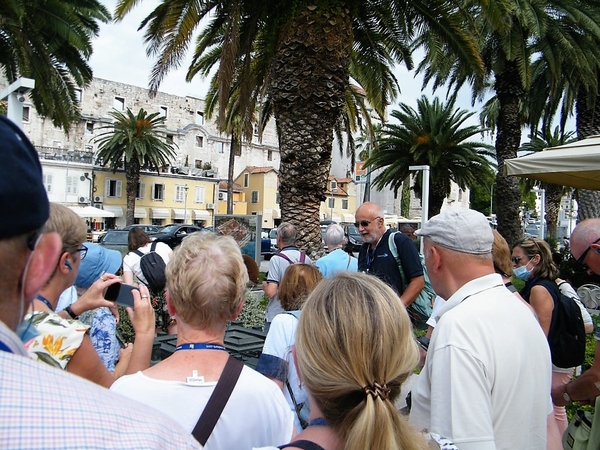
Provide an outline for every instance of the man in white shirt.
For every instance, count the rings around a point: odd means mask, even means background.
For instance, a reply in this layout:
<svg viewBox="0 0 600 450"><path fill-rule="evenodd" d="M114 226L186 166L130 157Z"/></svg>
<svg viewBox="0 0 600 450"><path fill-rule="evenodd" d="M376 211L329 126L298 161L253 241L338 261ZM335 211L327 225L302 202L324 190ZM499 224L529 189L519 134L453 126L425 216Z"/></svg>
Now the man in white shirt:
<svg viewBox="0 0 600 450"><path fill-rule="evenodd" d="M436 326L429 345L426 363L412 392L411 422L420 428L451 438L461 450L524 449L546 449L547 416L553 411L550 397L551 377L551 360L547 341L539 325L525 304L518 300L504 285L501 276L495 273L492 260L493 235L487 219L478 212L462 208L453 208L430 219L416 234L425 239L424 252L427 270L436 293L448 300L439 311Z"/></svg>

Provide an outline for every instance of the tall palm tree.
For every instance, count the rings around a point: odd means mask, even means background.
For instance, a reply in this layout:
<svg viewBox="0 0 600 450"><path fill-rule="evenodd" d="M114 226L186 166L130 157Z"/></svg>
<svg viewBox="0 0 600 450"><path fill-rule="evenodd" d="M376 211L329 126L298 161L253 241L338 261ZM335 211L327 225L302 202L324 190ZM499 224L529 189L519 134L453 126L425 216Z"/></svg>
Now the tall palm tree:
<svg viewBox="0 0 600 450"><path fill-rule="evenodd" d="M384 125L383 136L365 165L372 169L384 169L374 180L375 187L382 188L388 185L397 192L405 181L409 180L411 173L409 166L416 165L430 165L429 216L439 214L444 200L451 192L451 181L455 182L464 190L474 183L482 169L491 167L488 157L492 157L491 146L484 143L468 140L484 131L479 126L465 126L465 122L476 113L455 109L455 96L445 104L436 97L432 103L424 96L417 101L417 111L405 104L400 104L400 110L395 110L390 114L400 123ZM416 179L415 188L417 195L421 194L421 174Z"/></svg>
<svg viewBox="0 0 600 450"><path fill-rule="evenodd" d="M540 220L546 220L547 228L547 237L557 239L557 225L560 208L561 198L571 190L563 186L551 183L539 182L528 179L522 179L521 183L524 191L529 192L535 186L545 190L545 205L546 217ZM530 137L530 141L521 145L520 150L523 151L538 152L543 150L548 147L552 147L566 144L574 141L574 132L569 132L563 133L559 126L555 127L553 132L548 125L542 129L537 130L535 135Z"/></svg>
<svg viewBox="0 0 600 450"><path fill-rule="evenodd" d="M141 169L154 170L158 173L160 168L166 166L175 158L174 143L167 140L164 125L166 118L158 113L147 114L146 110L140 109L136 115L128 108L125 112L115 111L108 112L115 120L112 124L100 128L108 130L96 136L95 141L99 146L97 154L97 163L108 164L114 173L124 165L126 180L127 203L126 224L129 225L134 223L135 200Z"/></svg>
<svg viewBox="0 0 600 450"><path fill-rule="evenodd" d="M33 78L36 82L35 88L31 93L31 98L39 115L49 117L55 126L63 128L68 133L73 121L79 119L79 108L75 89L87 85L93 79L92 71L87 62L92 53L92 39L99 34L99 22L108 23L112 16L99 0L19 0L0 2L0 66L6 79L11 82L20 77Z"/></svg>
<svg viewBox="0 0 600 450"><path fill-rule="evenodd" d="M485 82L479 83L474 79L471 68L465 65L459 60L448 61L448 57L438 50L437 40L425 32L415 43L429 50L419 69L425 71L425 81L435 80L434 87L449 83L457 88L470 83L475 98L482 96L490 89L494 91L500 106L498 111L495 148L498 167L497 185L499 231L509 242L514 241L521 235L518 212L520 197L516 178L503 175L504 160L515 157L520 144L522 129L521 103L528 95L532 81L532 59L539 56L547 61L551 80L559 80L576 59L586 62L585 45L582 36L591 36L597 43L600 36L600 10L595 2L584 0L553 0L516 2L512 0L500 0L492 2L468 2L473 20L465 22L465 26L473 26L481 38L480 47L486 70Z"/></svg>
<svg viewBox="0 0 600 450"><path fill-rule="evenodd" d="M375 110L383 112L390 100L391 87L396 85L396 79L389 77L391 64L408 62L407 45L413 34L424 28L430 29L446 41L454 53L468 60L471 67L482 68L473 37L463 27L463 16L454 6L440 0L410 2L402 0L340 0L283 2L279 0L203 0L162 0L153 12L142 22L149 53L158 57L151 78L151 88L156 90L167 71L181 63L196 28L204 17L210 20L197 40L192 65L200 61L208 61L205 67L219 67L219 107L223 109L237 68L249 85L240 87L240 94L257 92L261 101L269 101L276 121L281 156L280 177L280 201L283 219L298 225L300 232L299 244L306 249L320 249L319 206L325 198L326 184L330 169L333 132L345 102L352 64L359 66L355 73L370 74L370 83L363 83L367 99ZM140 0L120 0L115 16L122 18Z"/></svg>

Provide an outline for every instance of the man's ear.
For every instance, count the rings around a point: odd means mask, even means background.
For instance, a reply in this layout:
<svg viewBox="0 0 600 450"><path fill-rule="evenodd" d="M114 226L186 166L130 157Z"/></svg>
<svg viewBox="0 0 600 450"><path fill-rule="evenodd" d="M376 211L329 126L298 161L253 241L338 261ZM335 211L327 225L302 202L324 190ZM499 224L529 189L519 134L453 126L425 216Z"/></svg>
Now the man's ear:
<svg viewBox="0 0 600 450"><path fill-rule="evenodd" d="M24 281L24 294L26 299L32 299L38 292L46 283L56 267L56 262L62 247L61 237L56 233L44 233L40 238L31 256L31 258Z"/></svg>

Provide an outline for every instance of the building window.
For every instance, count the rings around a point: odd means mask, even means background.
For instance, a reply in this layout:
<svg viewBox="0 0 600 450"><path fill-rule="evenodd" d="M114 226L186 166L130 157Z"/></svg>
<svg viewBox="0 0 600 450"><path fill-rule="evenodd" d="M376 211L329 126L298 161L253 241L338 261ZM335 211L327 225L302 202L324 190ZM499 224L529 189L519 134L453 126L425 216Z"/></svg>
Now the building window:
<svg viewBox="0 0 600 450"><path fill-rule="evenodd" d="M342 208L343 210L347 210L348 208L348 199L342 199Z"/></svg>
<svg viewBox="0 0 600 450"><path fill-rule="evenodd" d="M47 192L50 193L52 192L52 174L43 174L43 183L45 187Z"/></svg>
<svg viewBox="0 0 600 450"><path fill-rule="evenodd" d="M185 198L186 185L176 185L175 188L175 194L174 201L177 202L184 202Z"/></svg>
<svg viewBox="0 0 600 450"><path fill-rule="evenodd" d="M200 111L197 111L196 114L196 124L199 125L204 125L204 113Z"/></svg>
<svg viewBox="0 0 600 450"><path fill-rule="evenodd" d="M121 197L122 193L122 181L113 179L106 179L105 186L105 197Z"/></svg>
<svg viewBox="0 0 600 450"><path fill-rule="evenodd" d="M125 107L125 98L116 96L115 98L114 96L113 107L113 108L119 111L124 111Z"/></svg>
<svg viewBox="0 0 600 450"><path fill-rule="evenodd" d="M205 201L205 187L203 186L195 186L194 197L194 202L197 203L204 203Z"/></svg>
<svg viewBox="0 0 600 450"><path fill-rule="evenodd" d="M138 182L136 190L136 199L142 199L146 196L145 195L146 184L142 182Z"/></svg>
<svg viewBox="0 0 600 450"><path fill-rule="evenodd" d="M461 202L462 202L463 193L462 189L459 189L458 194L458 201Z"/></svg>
<svg viewBox="0 0 600 450"><path fill-rule="evenodd" d="M217 152L222 154L224 151L224 146L222 142L218 142L217 145Z"/></svg>
<svg viewBox="0 0 600 450"><path fill-rule="evenodd" d="M243 186L244 188L248 188L249 186L249 174L245 172L243 182Z"/></svg>
<svg viewBox="0 0 600 450"><path fill-rule="evenodd" d="M194 165L195 168L198 169L202 169L202 160L195 160Z"/></svg>
<svg viewBox="0 0 600 450"><path fill-rule="evenodd" d="M336 189L337 189L337 182L335 181L331 181L330 184L330 190L333 191Z"/></svg>
<svg viewBox="0 0 600 450"><path fill-rule="evenodd" d="M94 127L94 123L90 121L89 121L87 122L86 123L86 128L85 133L88 134L93 134Z"/></svg>
<svg viewBox="0 0 600 450"><path fill-rule="evenodd" d="M165 188L164 184L154 183L153 186L153 191L152 200L160 200L160 201L164 200L164 194Z"/></svg>
<svg viewBox="0 0 600 450"><path fill-rule="evenodd" d="M78 88L75 88L74 90L75 98L76 102L80 104L81 104L82 100L82 89Z"/></svg>
<svg viewBox="0 0 600 450"><path fill-rule="evenodd" d="M29 122L30 120L30 107L28 106L23 106L22 119L23 122Z"/></svg>
<svg viewBox="0 0 600 450"><path fill-rule="evenodd" d="M254 135L258 136L257 135L259 134L259 126L258 124L254 124Z"/></svg>
<svg viewBox="0 0 600 450"><path fill-rule="evenodd" d="M335 198L331 197L328 197L328 208L335 208Z"/></svg>
<svg viewBox="0 0 600 450"><path fill-rule="evenodd" d="M63 146L61 141L57 141L55 140L53 141L52 142L52 147L57 148L63 149L62 148Z"/></svg>
<svg viewBox="0 0 600 450"><path fill-rule="evenodd" d="M251 203L255 204L259 202L259 191L252 191L251 194Z"/></svg>
<svg viewBox="0 0 600 450"><path fill-rule="evenodd" d="M174 135L172 134L167 134L166 137L166 141L167 143L171 143L171 145L174 141Z"/></svg>
<svg viewBox="0 0 600 450"><path fill-rule="evenodd" d="M267 159L268 161L272 161L272 150L268 150L267 155Z"/></svg>
<svg viewBox="0 0 600 450"><path fill-rule="evenodd" d="M167 118L168 114L168 108L165 106L160 106L160 116L166 118Z"/></svg>
<svg viewBox="0 0 600 450"><path fill-rule="evenodd" d="M196 147L203 147L203 136L196 135Z"/></svg>
<svg viewBox="0 0 600 450"><path fill-rule="evenodd" d="M78 185L79 177L75 176L67 176L66 179L66 191L67 195L77 195L77 189Z"/></svg>
<svg viewBox="0 0 600 450"><path fill-rule="evenodd" d="M280 195L278 191L276 194L275 201L275 203L278 204L280 203Z"/></svg>

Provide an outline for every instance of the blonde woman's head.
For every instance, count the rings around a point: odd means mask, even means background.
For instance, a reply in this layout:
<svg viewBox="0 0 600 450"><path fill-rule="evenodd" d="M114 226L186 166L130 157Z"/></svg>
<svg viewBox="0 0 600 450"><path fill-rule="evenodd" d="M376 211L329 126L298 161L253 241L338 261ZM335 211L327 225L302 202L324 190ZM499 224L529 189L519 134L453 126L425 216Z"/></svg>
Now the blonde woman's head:
<svg viewBox="0 0 600 450"><path fill-rule="evenodd" d="M176 248L166 270L167 286L169 297L176 310L178 320L198 329L222 330L238 311L244 301L248 276L239 247L231 236L220 236L207 232L192 234L184 239L180 246Z"/></svg>
<svg viewBox="0 0 600 450"><path fill-rule="evenodd" d="M402 384L411 374L419 359L417 345L414 338L411 323L405 308L393 290L377 278L361 273L340 273L332 279L321 281L309 296L303 308L296 336L296 352L299 370L308 390L321 410L325 419L338 433L345 449L359 449L372 448L385 449L398 448L407 449L426 448L422 437L399 416L394 405Z"/></svg>

